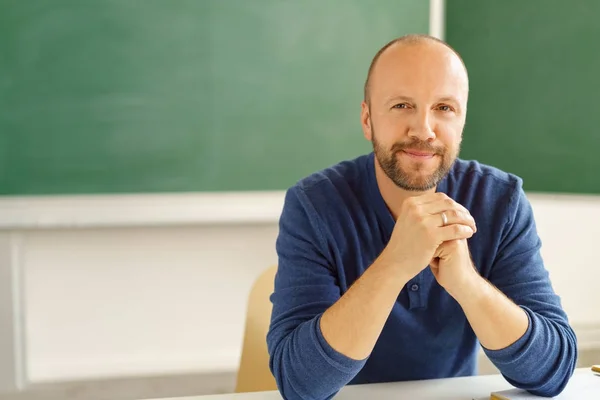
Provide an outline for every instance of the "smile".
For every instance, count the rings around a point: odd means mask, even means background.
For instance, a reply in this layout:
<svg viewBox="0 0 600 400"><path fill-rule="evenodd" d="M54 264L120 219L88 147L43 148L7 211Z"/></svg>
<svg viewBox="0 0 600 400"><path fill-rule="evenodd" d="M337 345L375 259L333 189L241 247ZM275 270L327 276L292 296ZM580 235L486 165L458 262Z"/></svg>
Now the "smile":
<svg viewBox="0 0 600 400"><path fill-rule="evenodd" d="M436 156L436 154L435 153L431 153L413 150L402 150L401 152L408 156L408 157L419 160L425 160L430 159Z"/></svg>

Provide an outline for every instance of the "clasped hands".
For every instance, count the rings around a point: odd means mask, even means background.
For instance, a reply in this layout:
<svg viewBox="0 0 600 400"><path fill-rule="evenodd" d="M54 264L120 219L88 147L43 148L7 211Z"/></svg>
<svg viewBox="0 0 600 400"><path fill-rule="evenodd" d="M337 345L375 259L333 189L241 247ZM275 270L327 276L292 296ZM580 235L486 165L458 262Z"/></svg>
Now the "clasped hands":
<svg viewBox="0 0 600 400"><path fill-rule="evenodd" d="M463 292L469 284L480 277L475 269L471 258L466 239L470 238L477 230L475 222L468 210L443 193L438 192L409 198L402 204L391 238L382 254L386 260L397 265L402 273L410 279L419 273L429 265L437 282L453 297L457 294Z"/></svg>

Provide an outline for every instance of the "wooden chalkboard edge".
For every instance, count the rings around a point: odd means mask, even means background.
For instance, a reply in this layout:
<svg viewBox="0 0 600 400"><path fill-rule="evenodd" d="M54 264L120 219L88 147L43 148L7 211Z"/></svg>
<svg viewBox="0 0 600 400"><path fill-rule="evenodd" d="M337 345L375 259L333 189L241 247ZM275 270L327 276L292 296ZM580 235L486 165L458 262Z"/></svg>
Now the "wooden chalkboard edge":
<svg viewBox="0 0 600 400"><path fill-rule="evenodd" d="M116 227L223 224L253 224L276 223L281 213L285 195L285 191L227 192L144 194L33 196L14 196L0 197L0 230L31 229L58 229Z"/></svg>

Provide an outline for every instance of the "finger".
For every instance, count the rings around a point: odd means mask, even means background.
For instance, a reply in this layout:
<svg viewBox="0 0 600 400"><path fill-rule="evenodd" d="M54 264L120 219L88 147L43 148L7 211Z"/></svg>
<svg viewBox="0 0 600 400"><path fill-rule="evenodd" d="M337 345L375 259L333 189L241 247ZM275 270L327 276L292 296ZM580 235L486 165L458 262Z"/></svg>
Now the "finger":
<svg viewBox="0 0 600 400"><path fill-rule="evenodd" d="M444 211L453 210L459 210L468 213L470 212L466 208L449 197L445 197L431 202L421 204L421 209L425 212L432 214L436 214L440 213Z"/></svg>
<svg viewBox="0 0 600 400"><path fill-rule="evenodd" d="M442 201L446 199L450 199L451 200L445 193L439 192L433 192L435 193L430 193L423 195L413 197L413 198L410 199L416 203L414 204L426 204L438 201Z"/></svg>
<svg viewBox="0 0 600 400"><path fill-rule="evenodd" d="M443 242L453 240L467 239L473 236L474 230L470 226L461 224L453 224L438 228L437 233L438 242L442 243Z"/></svg>
<svg viewBox="0 0 600 400"><path fill-rule="evenodd" d="M471 214L467 211L459 210L448 210L450 211L445 211L439 214L440 215L439 220L441 226L456 224L465 224L470 226L475 233L477 230L476 223L474 219ZM446 224L443 224L444 220L442 213L446 216Z"/></svg>
<svg viewBox="0 0 600 400"><path fill-rule="evenodd" d="M442 227L451 225L456 224L460 224L469 226L475 233L477 230L476 224L473 217L467 212L460 210L452 210L444 211L437 214L430 215L426 217L426 223L430 226L438 227ZM444 219L443 214L446 218Z"/></svg>

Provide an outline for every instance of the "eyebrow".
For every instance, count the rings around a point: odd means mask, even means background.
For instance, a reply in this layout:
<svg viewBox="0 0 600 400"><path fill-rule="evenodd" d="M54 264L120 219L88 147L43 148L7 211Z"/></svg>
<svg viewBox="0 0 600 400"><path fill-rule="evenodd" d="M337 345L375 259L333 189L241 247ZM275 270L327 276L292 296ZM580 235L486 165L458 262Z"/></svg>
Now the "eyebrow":
<svg viewBox="0 0 600 400"><path fill-rule="evenodd" d="M415 102L413 101L415 100L410 97L401 95L399 96L393 96L387 99L386 102L387 103L400 100L411 102Z"/></svg>
<svg viewBox="0 0 600 400"><path fill-rule="evenodd" d="M408 96L400 95L396 96L393 96L387 99L386 102L389 102L401 100L405 101L414 102L414 99ZM438 99L437 98L437 102L452 102L458 104L459 104L459 102L457 98L453 96L444 96Z"/></svg>
<svg viewBox="0 0 600 400"><path fill-rule="evenodd" d="M438 99L438 102L453 102L457 104L460 104L457 98L453 96L445 96Z"/></svg>

